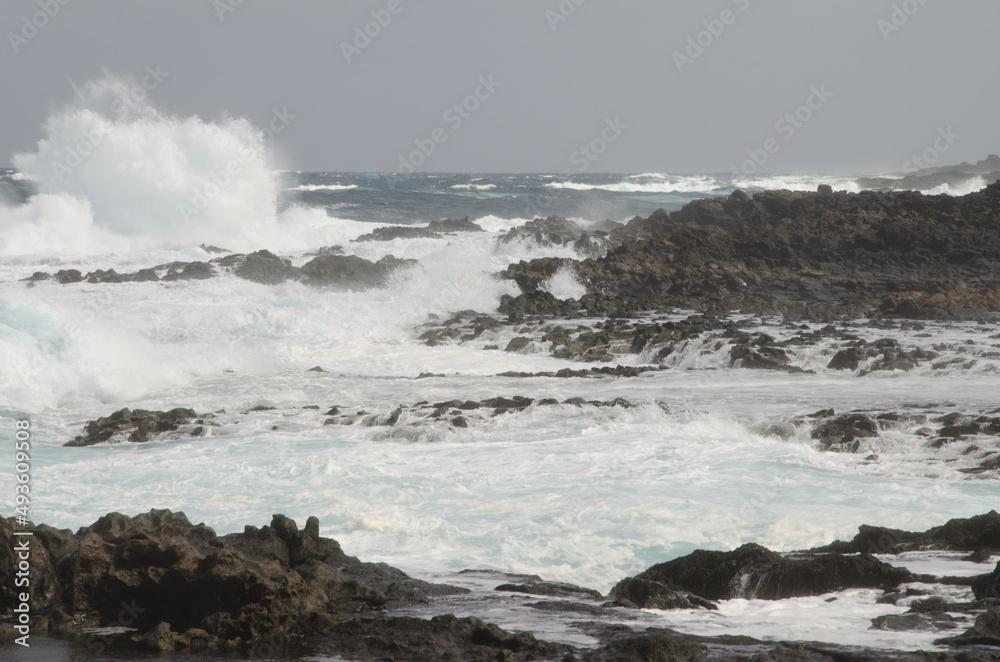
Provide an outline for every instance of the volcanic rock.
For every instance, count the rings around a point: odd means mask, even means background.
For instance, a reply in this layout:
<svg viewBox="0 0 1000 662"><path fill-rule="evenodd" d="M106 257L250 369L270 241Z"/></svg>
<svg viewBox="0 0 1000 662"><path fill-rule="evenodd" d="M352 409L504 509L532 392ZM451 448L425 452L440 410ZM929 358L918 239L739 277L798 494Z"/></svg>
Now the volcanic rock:
<svg viewBox="0 0 1000 662"><path fill-rule="evenodd" d="M166 412L138 409L133 411L125 407L109 415L90 422L85 426L85 436L79 436L63 445L75 447L87 446L110 441L126 441L139 443L149 441L164 433L173 432L191 423L198 415L192 409L176 408ZM188 435L199 434L197 427L188 431Z"/></svg>
<svg viewBox="0 0 1000 662"><path fill-rule="evenodd" d="M636 577L640 579L652 580L673 588L690 592L709 600L751 598L771 600L828 593L851 588L889 588L914 579L908 570L893 567L868 555L847 557L837 554L780 555L755 544L747 544L731 552L697 551L687 556L653 566Z"/></svg>

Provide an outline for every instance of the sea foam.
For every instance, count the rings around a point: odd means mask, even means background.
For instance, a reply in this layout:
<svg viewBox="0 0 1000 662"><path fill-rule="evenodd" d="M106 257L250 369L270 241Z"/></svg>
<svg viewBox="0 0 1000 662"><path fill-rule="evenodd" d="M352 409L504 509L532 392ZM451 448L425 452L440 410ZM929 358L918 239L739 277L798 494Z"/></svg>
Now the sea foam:
<svg viewBox="0 0 1000 662"><path fill-rule="evenodd" d="M222 242L235 249L260 248L262 243L279 239L279 220L276 215L277 182L265 134L244 118L222 117L214 121L164 114L147 101L134 101L128 94L137 84L129 78L110 75L77 88L74 101L48 118L35 151L14 155L12 162L25 179L34 181L39 193L21 207L0 208L0 254L88 254Z"/></svg>

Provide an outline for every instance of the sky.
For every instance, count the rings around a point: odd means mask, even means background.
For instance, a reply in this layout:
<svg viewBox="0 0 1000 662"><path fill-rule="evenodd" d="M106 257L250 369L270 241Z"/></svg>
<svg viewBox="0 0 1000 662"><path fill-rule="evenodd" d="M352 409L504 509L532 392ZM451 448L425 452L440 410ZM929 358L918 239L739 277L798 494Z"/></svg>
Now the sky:
<svg viewBox="0 0 1000 662"><path fill-rule="evenodd" d="M344 0L5 0L0 5L0 82L0 166L9 167L14 152L33 151L47 117L73 100L74 88L109 71L147 83L149 100L166 113L209 120L227 115L246 117L263 129L279 116L274 141L285 167L310 171L548 172L571 170L588 149L589 172L728 172L755 158L765 173L890 173L937 145L937 165L977 160L1000 151L1000 39L1000 2L983 0Z"/></svg>

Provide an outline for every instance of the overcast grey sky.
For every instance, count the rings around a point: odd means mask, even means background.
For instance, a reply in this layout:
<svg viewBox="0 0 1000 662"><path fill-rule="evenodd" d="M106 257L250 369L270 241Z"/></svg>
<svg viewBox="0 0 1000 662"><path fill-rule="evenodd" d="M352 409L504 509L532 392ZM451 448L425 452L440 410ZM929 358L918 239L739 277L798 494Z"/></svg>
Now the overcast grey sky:
<svg viewBox="0 0 1000 662"><path fill-rule="evenodd" d="M444 137L421 171L553 172L573 169L573 152L602 136L615 138L590 171L623 172L721 172L771 144L764 170L774 172L897 171L913 155L933 146L941 128L959 135L938 164L974 161L1000 150L1000 3L992 0L384 0L4 0L0 5L0 81L0 165L8 166L11 153L33 149L48 114L72 100L74 87L108 70L142 79L148 66L168 74L149 96L164 112L212 119L226 112L266 125L276 107L296 116L275 140L290 167L304 170L395 171L420 141ZM354 39L367 28L375 37ZM499 86L480 87L480 77Z"/></svg>

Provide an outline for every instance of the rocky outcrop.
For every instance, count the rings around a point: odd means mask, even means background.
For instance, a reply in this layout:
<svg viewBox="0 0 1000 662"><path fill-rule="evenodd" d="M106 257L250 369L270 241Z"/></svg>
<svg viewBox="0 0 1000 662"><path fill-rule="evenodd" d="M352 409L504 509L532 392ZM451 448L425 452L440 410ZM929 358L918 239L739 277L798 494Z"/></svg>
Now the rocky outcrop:
<svg viewBox="0 0 1000 662"><path fill-rule="evenodd" d="M572 262L589 292L581 301L593 316L616 312L689 308L705 311L739 310L763 314L785 313L794 316L871 315L912 319L976 319L1000 309L1000 228L995 220L1000 212L1000 183L963 197L927 196L914 192L854 193L767 191L750 197L737 190L731 197L695 201L670 214L660 211L645 219L637 218L616 233L623 241L602 256ZM549 272L550 257L510 266L504 273L529 294Z"/></svg>
<svg viewBox="0 0 1000 662"><path fill-rule="evenodd" d="M691 662L704 659L709 650L706 645L689 636L683 636L673 631L651 628L642 633L618 632L609 637L610 641L598 649L583 656L583 662L634 662L638 661L663 662Z"/></svg>
<svg viewBox="0 0 1000 662"><path fill-rule="evenodd" d="M399 259L390 255L382 258L375 263L356 256L327 255L314 258L300 268L305 283L311 285L345 287L351 289L367 289L385 286L390 276L399 269L416 265L417 260Z"/></svg>
<svg viewBox="0 0 1000 662"><path fill-rule="evenodd" d="M281 258L266 250L261 250L242 257L242 260L229 260L228 264L233 265L233 273L237 276L244 279L267 285L279 284L288 280L297 280L301 277L299 269L293 267L290 260Z"/></svg>
<svg viewBox="0 0 1000 662"><path fill-rule="evenodd" d="M339 624L313 640L316 649L321 652L359 660L393 660L412 662L450 662L458 660L473 662L548 660L574 660L571 646L539 641L530 632L512 633L474 617L458 618L450 613L427 620L408 617L357 617Z"/></svg>
<svg viewBox="0 0 1000 662"><path fill-rule="evenodd" d="M618 582L607 598L619 606L634 608L648 608L665 610L676 609L694 609L701 608L713 610L718 609L717 604L686 591L678 590L666 584L656 580L638 577L630 577Z"/></svg>
<svg viewBox="0 0 1000 662"><path fill-rule="evenodd" d="M350 289L365 289L385 287L396 271L418 265L417 260L396 258L390 254L375 262L353 255L342 255L340 250L334 247L321 250L300 268L293 266L291 260L279 257L266 249L248 254L233 253L204 262L173 262L139 270L133 273L118 274L114 269L92 271L84 275L77 269L61 270L53 275L46 272L36 272L24 279L30 287L41 281L54 280L61 284L82 282L108 284L131 282L167 282L208 279L217 276L220 270L244 279L267 285L274 285L290 281L301 281L309 285Z"/></svg>
<svg viewBox="0 0 1000 662"><path fill-rule="evenodd" d="M354 241L358 242L375 241L389 241L397 239L432 238L436 238L446 234L453 234L461 232L484 232L483 228L471 221L466 217L462 219L446 219L438 221L431 221L426 227L412 226L390 226L377 228L370 233L359 236Z"/></svg>
<svg viewBox="0 0 1000 662"><path fill-rule="evenodd" d="M982 560L994 553L1000 553L1000 513L991 512L969 518L957 518L923 532L914 532L864 525L859 528L859 532L851 541L835 542L816 551L846 554L858 553L867 554L891 554L930 549L969 552Z"/></svg>
<svg viewBox="0 0 1000 662"><path fill-rule="evenodd" d="M205 649L237 652L266 639L286 643L314 633L328 631L351 615L418 603L432 596L462 591L416 580L387 565L364 563L345 554L336 541L319 536L319 520L310 517L302 531L292 520L276 514L268 527L246 527L243 533L220 537L204 524L192 525L182 513L154 509L134 518L113 512L74 533L39 525L32 540L32 612L45 617L68 616L79 626L123 625L136 630L119 643L160 651L182 650L197 638ZM0 571L12 575L16 566L12 551L14 520L0 520ZM10 614L15 604L12 584L6 582L0 589L0 612Z"/></svg>
<svg viewBox="0 0 1000 662"><path fill-rule="evenodd" d="M731 552L697 551L687 556L653 566L635 578L657 582L674 590L687 591L708 600L747 598L771 600L822 594L852 588L889 588L915 579L909 571L891 566L867 555L849 557L836 554L783 555L754 544L747 544Z"/></svg>
<svg viewBox="0 0 1000 662"><path fill-rule="evenodd" d="M145 442L161 436L201 436L204 431L205 418L211 418L210 413L196 422L197 415L193 409L177 408L164 412L124 408L109 415L90 422L85 426L85 434L63 445L74 447L88 446L100 443L109 442L115 443L125 441L137 443Z"/></svg>
<svg viewBox="0 0 1000 662"><path fill-rule="evenodd" d="M636 406L623 398L606 401L585 399L577 397L563 399L549 398L537 399L519 395L473 400L456 399L433 403L424 401L409 405L399 405L391 408L379 407L373 411L337 405L324 409L315 404L282 413L299 417L297 425L311 420L316 427L331 425L369 427L380 438L420 438L428 433L427 428L435 429L441 434L454 428L466 428L504 414L518 414L532 407L566 406L628 409ZM165 441L227 433L227 428L238 425L249 417L277 410L274 406L259 405L238 413L228 414L223 410L215 413L197 414L192 409L176 408L166 412L125 408L87 423L83 433L63 445L70 447L80 447L106 443ZM593 374L614 374L610 367L607 372Z"/></svg>
<svg viewBox="0 0 1000 662"><path fill-rule="evenodd" d="M977 599L987 599L1000 600L1000 561L992 573L980 576L974 579L971 586Z"/></svg>
<svg viewBox="0 0 1000 662"><path fill-rule="evenodd" d="M608 249L621 241L616 233L622 229L622 224L609 220L594 224L586 228L575 222L559 216L550 216L546 218L537 218L511 229L498 240L502 243L517 241L530 242L542 247L572 246L579 254L597 257L604 254Z"/></svg>

